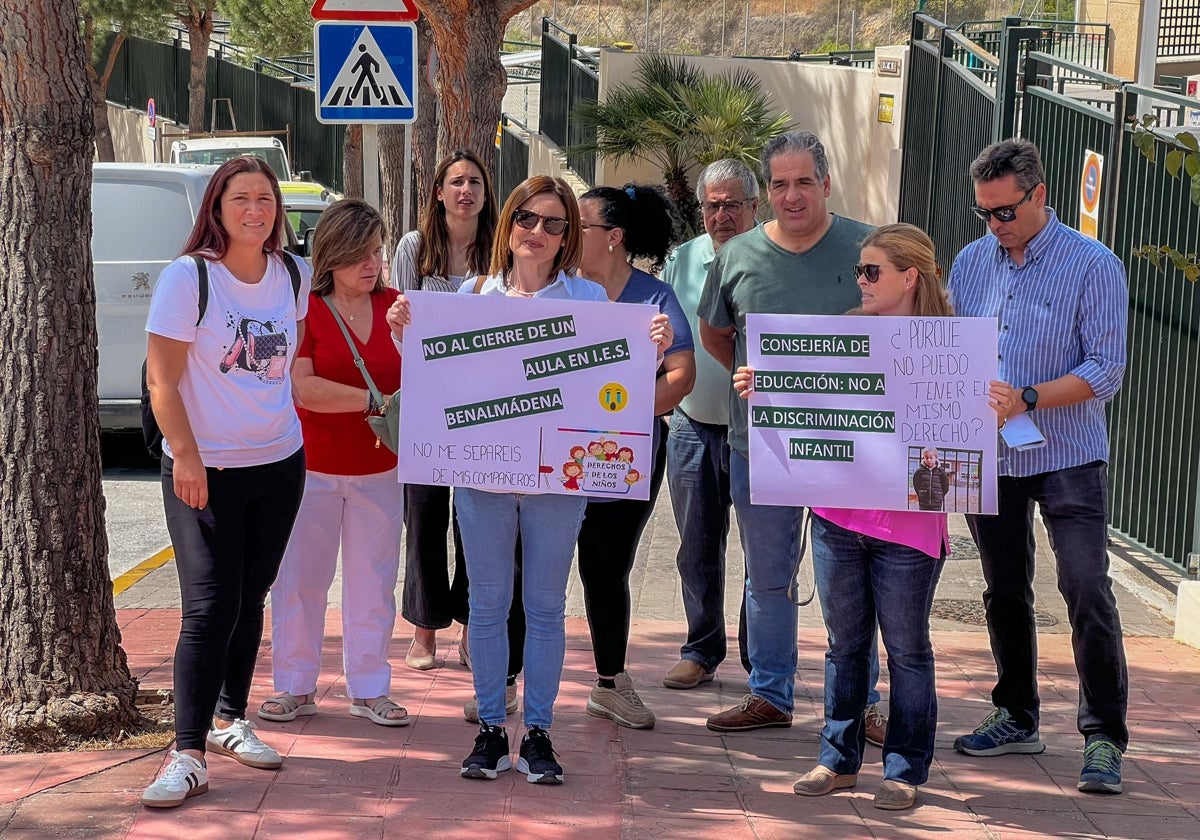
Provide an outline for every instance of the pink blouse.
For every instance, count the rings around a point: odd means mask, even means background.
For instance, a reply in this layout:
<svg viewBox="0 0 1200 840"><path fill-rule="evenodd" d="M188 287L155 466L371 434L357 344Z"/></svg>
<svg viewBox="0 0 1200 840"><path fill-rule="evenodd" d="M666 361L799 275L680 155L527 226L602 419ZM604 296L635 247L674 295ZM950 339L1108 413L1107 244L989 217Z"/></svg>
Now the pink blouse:
<svg viewBox="0 0 1200 840"><path fill-rule="evenodd" d="M932 557L939 558L949 555L948 515L944 513L856 509L812 508L813 513L843 528L868 536L911 547Z"/></svg>

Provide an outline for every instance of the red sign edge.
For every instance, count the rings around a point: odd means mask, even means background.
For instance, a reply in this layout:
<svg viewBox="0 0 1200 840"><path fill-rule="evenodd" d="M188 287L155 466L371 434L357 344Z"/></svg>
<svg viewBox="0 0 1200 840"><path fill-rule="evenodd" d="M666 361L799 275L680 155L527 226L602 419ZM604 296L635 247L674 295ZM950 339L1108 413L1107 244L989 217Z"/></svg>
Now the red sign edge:
<svg viewBox="0 0 1200 840"><path fill-rule="evenodd" d="M392 12L382 11L328 10L324 8L326 0L315 0L310 11L310 16L317 21L353 21L376 22L407 22L416 21L419 16L419 10L411 0L402 0L410 9L406 11L396 11Z"/></svg>

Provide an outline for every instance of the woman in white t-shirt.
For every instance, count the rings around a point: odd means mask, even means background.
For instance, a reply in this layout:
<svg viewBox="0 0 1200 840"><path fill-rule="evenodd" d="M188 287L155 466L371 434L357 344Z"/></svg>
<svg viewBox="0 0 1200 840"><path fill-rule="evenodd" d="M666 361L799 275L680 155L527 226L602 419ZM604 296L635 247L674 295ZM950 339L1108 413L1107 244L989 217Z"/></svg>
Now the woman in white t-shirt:
<svg viewBox="0 0 1200 840"><path fill-rule="evenodd" d="M142 795L143 806L176 807L187 798L207 791L206 751L220 753L251 767L276 770L283 760L257 738L245 716L251 680L262 633L264 600L279 566L304 489L305 463L301 430L293 402L290 369L306 315L310 278L308 266L280 250L280 232L284 209L276 175L262 160L247 156L228 161L213 174L183 254L164 269L156 284L148 319L147 382L154 414L163 435L162 484L167 525L174 548L181 593L182 624L174 661L176 747L164 772Z"/></svg>

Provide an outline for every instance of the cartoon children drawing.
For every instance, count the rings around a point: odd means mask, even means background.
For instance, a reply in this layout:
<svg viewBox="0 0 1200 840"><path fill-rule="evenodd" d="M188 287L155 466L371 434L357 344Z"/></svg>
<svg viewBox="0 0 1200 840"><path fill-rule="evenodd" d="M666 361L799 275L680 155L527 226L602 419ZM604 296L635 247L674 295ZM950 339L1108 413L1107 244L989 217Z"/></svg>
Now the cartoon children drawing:
<svg viewBox="0 0 1200 840"><path fill-rule="evenodd" d="M616 454L616 460L621 463L631 464L634 460L634 453L632 449L628 447L621 447Z"/></svg>
<svg viewBox="0 0 1200 840"><path fill-rule="evenodd" d="M643 478L637 469L630 468L624 479L625 483L631 487Z"/></svg>
<svg viewBox="0 0 1200 840"><path fill-rule="evenodd" d="M604 456L604 460L609 461L613 461L617 460L618 443L614 440L604 440L602 443L602 448Z"/></svg>
<svg viewBox="0 0 1200 840"><path fill-rule="evenodd" d="M588 451L582 445L576 445L571 448L570 453L570 458L576 462L581 464Z"/></svg>
<svg viewBox="0 0 1200 840"><path fill-rule="evenodd" d="M563 483L565 489L575 491L580 490L579 479L583 477L584 471L580 463L573 460L565 462L562 468L564 477L560 479Z"/></svg>
<svg viewBox="0 0 1200 840"><path fill-rule="evenodd" d="M602 443L599 441L593 441L588 444L587 451L589 456L597 460L605 460L604 452Z"/></svg>

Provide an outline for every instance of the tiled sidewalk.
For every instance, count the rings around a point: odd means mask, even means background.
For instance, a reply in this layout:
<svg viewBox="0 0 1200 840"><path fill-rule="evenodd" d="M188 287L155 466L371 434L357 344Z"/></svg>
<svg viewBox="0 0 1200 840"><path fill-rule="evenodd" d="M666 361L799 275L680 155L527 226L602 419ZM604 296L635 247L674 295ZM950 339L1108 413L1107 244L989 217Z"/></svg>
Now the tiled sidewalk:
<svg viewBox="0 0 1200 840"><path fill-rule="evenodd" d="M794 727L723 736L704 729L706 716L737 701L746 688L739 666L726 663L713 683L685 692L665 690L658 681L678 657L680 622L642 619L634 623L629 667L659 724L651 731L630 731L583 713L592 666L585 622L568 619L569 648L553 733L568 778L561 788L530 785L513 772L492 783L463 780L456 769L473 742L474 728L462 720L462 704L471 694L470 674L454 660L423 674L402 666L407 636L396 638L393 698L407 706L415 722L405 729L385 729L348 715L340 661L340 615L329 614L319 715L289 724L262 723L259 735L288 756L282 771L255 771L213 755L209 792L170 812L142 809L137 799L162 762L163 751L0 756L0 836L7 840L43 840L51 837L190 839L291 838L674 838L964 838L1105 837L1154 840L1200 837L1200 652L1162 637L1127 637L1132 691L1129 719L1133 741L1125 762L1125 795L1114 797L1086 796L1075 791L1083 741L1075 730L1076 683L1068 636L1060 633L1041 636L1044 755L978 759L955 754L949 744L986 714L993 668L984 632L935 631L941 720L935 765L914 811L878 812L870 802L880 779L879 751L871 747L857 789L814 800L793 795L790 785L815 763L821 708L823 635L802 629ZM179 610L122 610L119 615L132 668L145 689L168 685ZM269 695L270 649L260 659L252 705ZM442 653L451 654L453 636L443 633Z"/></svg>

